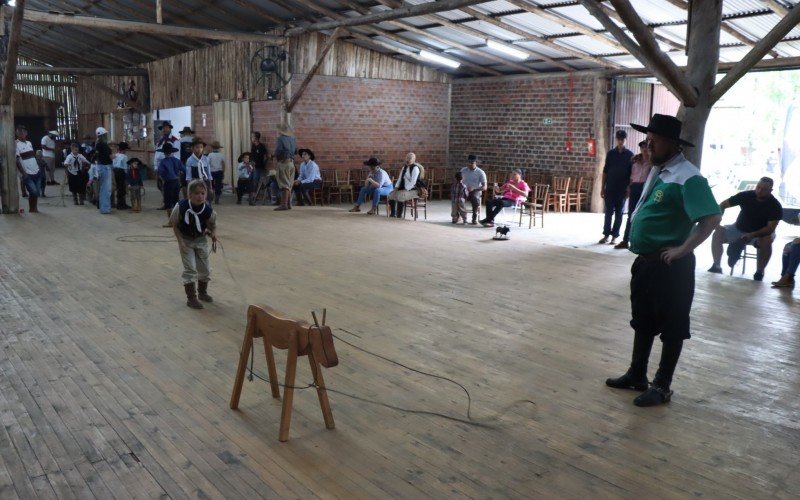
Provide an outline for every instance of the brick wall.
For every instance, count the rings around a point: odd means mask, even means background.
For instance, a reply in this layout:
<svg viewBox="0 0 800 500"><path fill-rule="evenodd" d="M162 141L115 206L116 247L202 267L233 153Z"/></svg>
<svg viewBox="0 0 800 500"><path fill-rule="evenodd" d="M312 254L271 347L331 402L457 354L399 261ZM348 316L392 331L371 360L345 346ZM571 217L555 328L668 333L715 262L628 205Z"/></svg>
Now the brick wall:
<svg viewBox="0 0 800 500"><path fill-rule="evenodd" d="M298 146L312 149L321 168L358 168L369 156L378 156L388 165L399 165L409 151L414 151L423 165L445 166L448 142L449 84L325 76L317 75L313 80L294 109L292 115ZM280 104L274 101L258 101L252 103L251 112L254 130L260 130L269 148L274 148L275 126L280 120ZM303 75L295 75L296 81L302 81Z"/></svg>
<svg viewBox="0 0 800 500"><path fill-rule="evenodd" d="M469 153L477 154L481 158L483 166L488 168L509 167L531 168L536 171L567 175L594 176L599 157L604 157L601 150L596 157L587 155L585 141L591 131L597 138L599 124L595 123L594 88L596 76L575 76L573 82L572 153L565 153L568 125L568 104L570 97L569 77L546 76L516 79L473 81L455 80L452 86L452 104L450 127L450 166L463 166ZM547 125L544 120L553 120Z"/></svg>

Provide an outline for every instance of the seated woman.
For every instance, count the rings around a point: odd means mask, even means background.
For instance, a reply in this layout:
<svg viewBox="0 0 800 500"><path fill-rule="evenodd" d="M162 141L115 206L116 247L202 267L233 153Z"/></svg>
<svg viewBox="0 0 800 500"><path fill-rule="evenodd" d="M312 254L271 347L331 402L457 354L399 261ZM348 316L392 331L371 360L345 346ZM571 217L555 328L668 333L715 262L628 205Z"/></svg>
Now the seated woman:
<svg viewBox="0 0 800 500"><path fill-rule="evenodd" d="M309 149L300 149L298 152L302 159L299 169L299 175L292 185L297 199L298 205L302 206L307 203L311 206L312 202L309 191L322 188L322 180L319 167L315 162L315 154Z"/></svg>
<svg viewBox="0 0 800 500"><path fill-rule="evenodd" d="M493 227L495 217L501 212L503 208L515 206L526 199L530 189L526 182L521 179L522 172L517 169L511 172L510 178L499 189L495 183L494 188L495 195L502 193L502 196L489 200L486 206L486 218L479 223L485 227Z"/></svg>
<svg viewBox="0 0 800 500"><path fill-rule="evenodd" d="M421 165L416 163L416 155L413 153L408 153L401 172L395 183L394 188L388 196L390 208L390 217L403 218L405 202L419 197L416 187L417 180L424 177Z"/></svg>
<svg viewBox="0 0 800 500"><path fill-rule="evenodd" d="M372 157L363 163L370 168L370 172L365 181L365 185L360 188L359 194L354 207L348 212L361 212L360 206L365 200L368 195L372 197L371 208L366 214L373 215L377 213L377 209L381 196L388 196L392 190L392 184L388 174L384 170L380 168L381 162L378 158Z"/></svg>
<svg viewBox="0 0 800 500"><path fill-rule="evenodd" d="M782 268L780 281L772 282L773 288L792 288L795 284L794 277L800 263L800 238L796 238L784 247L782 258Z"/></svg>

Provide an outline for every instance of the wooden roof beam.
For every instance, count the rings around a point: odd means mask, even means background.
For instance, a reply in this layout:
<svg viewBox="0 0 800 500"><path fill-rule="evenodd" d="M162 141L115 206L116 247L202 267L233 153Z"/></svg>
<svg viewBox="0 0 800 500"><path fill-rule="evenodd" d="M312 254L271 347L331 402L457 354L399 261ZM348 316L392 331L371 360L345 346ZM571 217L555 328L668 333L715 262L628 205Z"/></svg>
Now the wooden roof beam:
<svg viewBox="0 0 800 500"><path fill-rule="evenodd" d="M786 16L789 12L791 10L781 4L776 0L761 0L761 2L775 13L782 16Z"/></svg>
<svg viewBox="0 0 800 500"><path fill-rule="evenodd" d="M711 104L715 103L720 98L742 77L770 51L787 34L800 23L800 8L792 8L787 15L782 18L739 62L735 64L725 77L714 85L710 96Z"/></svg>
<svg viewBox="0 0 800 500"><path fill-rule="evenodd" d="M147 76L149 71L145 68L134 67L132 68L117 68L113 69L103 68L56 67L42 66L16 66L16 74L34 74L67 75L94 76Z"/></svg>
<svg viewBox="0 0 800 500"><path fill-rule="evenodd" d="M698 97L697 91L689 85L684 75L673 62L660 49L648 26L641 20L627 0L611 0L613 5L627 26L635 36L640 45L638 45L606 14L595 0L580 0L582 5L610 32L614 35L623 46L646 67L650 68L663 84L686 106L692 107L696 105Z"/></svg>
<svg viewBox="0 0 800 500"><path fill-rule="evenodd" d="M286 36L295 36L306 32L330 30L342 26L348 27L372 24L403 18L419 16L427 14L458 9L462 7L469 6L485 2L487 0L439 0L434 2L427 2L422 4L404 7L358 17L342 19L334 21L329 21L313 23L309 25L289 29L285 33Z"/></svg>
<svg viewBox="0 0 800 500"><path fill-rule="evenodd" d="M123 21L90 17L48 13L39 11L25 10L23 19L27 22L80 26L99 29L193 38L216 40L268 43L278 45L285 44L286 38L256 33L237 32L210 30L199 28L172 26L130 21ZM12 7L3 6L4 9L16 10Z"/></svg>

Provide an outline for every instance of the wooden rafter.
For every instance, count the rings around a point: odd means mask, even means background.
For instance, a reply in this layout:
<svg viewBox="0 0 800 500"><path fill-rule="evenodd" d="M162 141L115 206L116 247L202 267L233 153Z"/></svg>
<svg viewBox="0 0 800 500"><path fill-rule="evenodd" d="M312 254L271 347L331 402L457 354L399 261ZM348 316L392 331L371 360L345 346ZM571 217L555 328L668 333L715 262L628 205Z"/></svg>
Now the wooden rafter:
<svg viewBox="0 0 800 500"><path fill-rule="evenodd" d="M204 39L246 42L261 42L279 45L284 44L286 38L256 33L234 32L196 28L161 25L149 23L96 18L85 16L75 16L60 14L55 14L37 11L25 10L24 15L24 21L53 24L90 27L90 28L184 37ZM5 5L2 9L15 9Z"/></svg>
<svg viewBox="0 0 800 500"><path fill-rule="evenodd" d="M712 105L720 98L743 76L756 64L788 33L800 23L800 8L792 8L768 33L737 63L733 67L726 75L723 79L716 83L711 92L710 98Z"/></svg>
<svg viewBox="0 0 800 500"><path fill-rule="evenodd" d="M776 0L760 0L763 4L777 14L783 16L787 15L790 9L781 4Z"/></svg>
<svg viewBox="0 0 800 500"><path fill-rule="evenodd" d="M305 90L308 86L328 53L335 43L345 32L345 28L337 28L329 37L318 56L314 64L309 70L304 79L292 96L286 107L286 112L291 113L294 107L302 96Z"/></svg>
<svg viewBox="0 0 800 500"><path fill-rule="evenodd" d="M697 91L689 85L683 74L677 67L659 48L655 39L649 29L634 11L627 0L612 0L613 5L635 37L640 45L635 42L608 16L594 0L580 0L586 9L610 32L624 45L626 49L644 65L652 70L663 84L687 106L694 106L697 101Z"/></svg>
<svg viewBox="0 0 800 500"><path fill-rule="evenodd" d="M16 66L16 74L46 74L57 75L55 74L90 76L98 75L117 76L148 76L147 69L138 67L114 69L102 68L59 67L39 66L26 66Z"/></svg>

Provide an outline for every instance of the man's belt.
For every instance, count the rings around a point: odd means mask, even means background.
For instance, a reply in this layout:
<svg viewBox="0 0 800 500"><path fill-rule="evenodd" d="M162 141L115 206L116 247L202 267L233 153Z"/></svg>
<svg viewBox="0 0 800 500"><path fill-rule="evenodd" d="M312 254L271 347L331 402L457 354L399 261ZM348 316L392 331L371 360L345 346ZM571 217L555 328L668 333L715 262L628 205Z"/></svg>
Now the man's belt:
<svg viewBox="0 0 800 500"><path fill-rule="evenodd" d="M24 160L28 159L35 158L35 152L33 151L28 151L20 153L19 154L20 158Z"/></svg>

